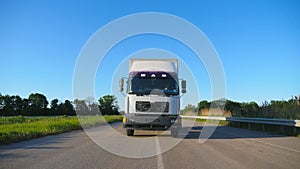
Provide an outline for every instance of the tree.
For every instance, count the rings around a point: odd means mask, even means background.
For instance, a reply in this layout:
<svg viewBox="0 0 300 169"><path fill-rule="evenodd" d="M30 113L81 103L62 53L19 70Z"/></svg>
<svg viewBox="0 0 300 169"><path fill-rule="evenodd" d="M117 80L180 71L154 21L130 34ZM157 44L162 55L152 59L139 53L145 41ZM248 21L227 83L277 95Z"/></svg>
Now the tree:
<svg viewBox="0 0 300 169"><path fill-rule="evenodd" d="M22 110L19 115L30 115L30 109L29 100L25 98L23 99L22 100Z"/></svg>
<svg viewBox="0 0 300 169"><path fill-rule="evenodd" d="M60 101L57 99L53 99L51 102L50 106L50 110L49 115L59 115L60 113L59 106L58 102Z"/></svg>
<svg viewBox="0 0 300 169"><path fill-rule="evenodd" d="M181 114L195 114L196 111L197 113L197 108L193 105L190 104L186 105L186 106L181 112Z"/></svg>
<svg viewBox="0 0 300 169"><path fill-rule="evenodd" d="M91 106L96 102L94 97L89 96L89 97L86 98L85 101L88 107L89 111L91 111Z"/></svg>
<svg viewBox="0 0 300 169"><path fill-rule="evenodd" d="M45 113L47 110L47 105L49 104L47 100L46 96L42 95L44 94L34 93L36 94L30 94L28 98L29 102L30 110L31 110L33 114L37 115L41 115L43 111Z"/></svg>
<svg viewBox="0 0 300 169"><path fill-rule="evenodd" d="M100 114L99 109L98 103L96 101L94 97L93 97L90 96L86 98L85 101L88 107L89 113L91 115L93 115Z"/></svg>
<svg viewBox="0 0 300 169"><path fill-rule="evenodd" d="M18 115L22 110L22 100L20 96L16 95L11 95L13 96L6 95L4 96L0 95L0 109L1 115L11 115L9 116Z"/></svg>
<svg viewBox="0 0 300 169"><path fill-rule="evenodd" d="M210 103L208 101L204 100L205 101L200 101L202 102L198 103L198 108L200 112L202 109L209 109L210 107Z"/></svg>
<svg viewBox="0 0 300 169"><path fill-rule="evenodd" d="M259 117L259 107L257 103L255 102L251 102L249 103L242 103L241 106L241 116L244 117Z"/></svg>
<svg viewBox="0 0 300 169"><path fill-rule="evenodd" d="M82 115L87 115L89 110L88 111L88 106L87 106L85 101L83 100L75 99L74 102L75 106L75 110L77 114Z"/></svg>
<svg viewBox="0 0 300 169"><path fill-rule="evenodd" d="M14 96L10 96L11 107L14 112L14 115L17 115L22 109L22 99L21 97L17 95L12 95Z"/></svg>
<svg viewBox="0 0 300 169"><path fill-rule="evenodd" d="M113 95L106 95L98 99L100 110L102 115L114 115L119 114L118 109L117 101L115 96Z"/></svg>
<svg viewBox="0 0 300 169"><path fill-rule="evenodd" d="M46 109L48 104L49 104L47 100L46 96L42 95L44 94L34 93L36 94L30 94L28 100L30 101L30 105L31 105L40 109Z"/></svg>
<svg viewBox="0 0 300 169"><path fill-rule="evenodd" d="M9 95L4 95L6 96L2 96L3 108L2 107L3 113L3 115L15 115L12 113L14 113L13 111L11 99Z"/></svg>
<svg viewBox="0 0 300 169"><path fill-rule="evenodd" d="M51 102L50 108L53 110L57 110L58 108L58 104L59 100L57 99L53 99Z"/></svg>
<svg viewBox="0 0 300 169"><path fill-rule="evenodd" d="M6 97L4 96L0 93L0 114L1 116L6 115L7 115L6 113L6 109L5 111L6 107L5 109L6 105Z"/></svg>
<svg viewBox="0 0 300 169"><path fill-rule="evenodd" d="M3 109L5 105L4 98L0 92L0 116L2 116L4 112Z"/></svg>
<svg viewBox="0 0 300 169"><path fill-rule="evenodd" d="M230 111L233 117L240 117L241 115L241 103L237 102L232 102L234 101L227 100L225 106L225 110Z"/></svg>
<svg viewBox="0 0 300 169"><path fill-rule="evenodd" d="M58 110L59 110L61 115L76 115L75 110L74 112L74 107L71 102L72 101L66 100L65 101L65 102L60 104Z"/></svg>
<svg viewBox="0 0 300 169"><path fill-rule="evenodd" d="M99 107L97 103L91 103L93 104L89 105L90 113L92 115L100 114Z"/></svg>

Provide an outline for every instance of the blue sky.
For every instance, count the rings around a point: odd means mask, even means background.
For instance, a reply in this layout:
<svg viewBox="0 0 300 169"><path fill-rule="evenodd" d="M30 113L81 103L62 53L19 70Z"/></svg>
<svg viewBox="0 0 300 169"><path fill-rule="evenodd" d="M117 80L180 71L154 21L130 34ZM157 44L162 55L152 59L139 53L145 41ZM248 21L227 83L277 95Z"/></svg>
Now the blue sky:
<svg viewBox="0 0 300 169"><path fill-rule="evenodd" d="M272 100L290 99L292 95L300 95L300 82L299 77L300 65L300 1L295 0L245 1L178 1L172 0L163 2L146 0L130 1L77 1L66 0L60 1L9 1L1 0L0 5L0 68L1 72L0 85L0 94L19 95L26 98L31 93L39 92L45 94L49 101L55 98L60 100L72 99L72 83L73 73L80 50L93 33L108 23L120 17L141 12L161 12L175 15L187 20L195 25L208 37L218 53L223 65L226 78L226 93L228 99L244 102L255 101L259 103ZM183 57L193 54L182 45L167 38L148 35L146 36L129 38L119 44L107 55L108 63L113 66L99 69L95 83L97 97L110 93L113 69L125 57L138 50L146 48L158 48L165 49ZM210 100L211 96L209 85L209 79L203 66L194 65L191 61L190 66L201 69L199 74L195 75L196 79L199 84L200 98Z"/></svg>

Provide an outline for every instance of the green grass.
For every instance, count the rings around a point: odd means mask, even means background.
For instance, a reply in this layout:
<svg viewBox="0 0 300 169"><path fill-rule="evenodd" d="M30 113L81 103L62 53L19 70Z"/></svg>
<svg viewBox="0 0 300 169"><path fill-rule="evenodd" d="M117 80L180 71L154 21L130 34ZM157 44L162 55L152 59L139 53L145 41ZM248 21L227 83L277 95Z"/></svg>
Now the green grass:
<svg viewBox="0 0 300 169"><path fill-rule="evenodd" d="M0 117L0 145L7 144L40 137L57 134L74 130L82 129L82 127L90 127L99 125L104 124L105 121L109 123L115 122L117 121L121 121L122 117L121 115L111 116L101 116L98 115L94 116L79 116L81 117L74 116L70 117L66 116L52 117L25 117L21 116L9 117Z"/></svg>
<svg viewBox="0 0 300 169"><path fill-rule="evenodd" d="M215 121L216 120L212 120L200 119L196 119L196 121L206 123L204 122L213 123L214 125ZM227 121L220 120L218 124L218 126L225 126L229 125L229 122Z"/></svg>
<svg viewBox="0 0 300 169"><path fill-rule="evenodd" d="M79 116L79 120L81 125L86 128L86 127L90 127L100 125L105 123L105 120L107 123L111 123L115 122L120 121L122 120L122 116L120 115L113 115L109 116L107 115L103 116L97 115L95 116Z"/></svg>
<svg viewBox="0 0 300 169"><path fill-rule="evenodd" d="M195 119L197 120L193 119L183 118L189 120L194 120L198 122L202 122L205 123L206 122L214 124L215 122L215 120L211 120L201 119ZM228 126L229 124L229 122L227 121L220 120L218 124L218 126Z"/></svg>

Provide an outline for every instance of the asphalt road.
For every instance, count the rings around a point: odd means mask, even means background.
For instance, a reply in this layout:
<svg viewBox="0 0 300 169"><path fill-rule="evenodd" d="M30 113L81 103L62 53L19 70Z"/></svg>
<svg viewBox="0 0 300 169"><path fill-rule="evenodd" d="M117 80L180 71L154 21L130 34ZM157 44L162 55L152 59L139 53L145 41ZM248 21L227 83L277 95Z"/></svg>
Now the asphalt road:
<svg viewBox="0 0 300 169"><path fill-rule="evenodd" d="M273 168L300 169L300 138L275 135L242 129L227 127L218 127L211 138L203 144L199 143L199 135L202 129L203 123L196 123L194 127L189 131L188 135L181 140L180 143L168 151L156 156L145 158L128 158L116 155L109 152L100 147L91 140L84 131L76 131L32 140L0 147L0 168L15 169L41 169L54 168L58 169L95 168L158 168L162 169L191 168L215 168L219 169L224 168ZM172 139L168 134L156 136L154 132L150 132L138 131L134 137L137 140L145 138L156 138L161 145L166 143ZM126 134L120 123L112 127L122 134ZM115 142L121 149L125 142L118 138L114 138ZM142 151L148 147L124 146L125 150L137 148ZM109 132L104 129L102 130L107 133L107 137L111 136ZM160 140L165 140L164 143Z"/></svg>

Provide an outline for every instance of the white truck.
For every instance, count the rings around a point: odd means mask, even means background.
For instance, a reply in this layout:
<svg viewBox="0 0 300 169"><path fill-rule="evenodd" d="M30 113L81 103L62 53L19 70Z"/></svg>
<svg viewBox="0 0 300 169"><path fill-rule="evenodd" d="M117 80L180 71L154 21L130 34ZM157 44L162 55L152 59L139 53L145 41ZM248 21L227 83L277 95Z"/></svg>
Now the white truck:
<svg viewBox="0 0 300 169"><path fill-rule="evenodd" d="M125 108L123 118L123 125L128 136L134 136L134 130L171 130L171 135L176 138L181 127L180 110L180 97L178 71L178 59L130 59L128 80L126 77L127 88L125 98ZM182 94L186 93L186 81L181 79L181 92ZM120 92L123 92L124 88L124 78L120 78L119 88Z"/></svg>

